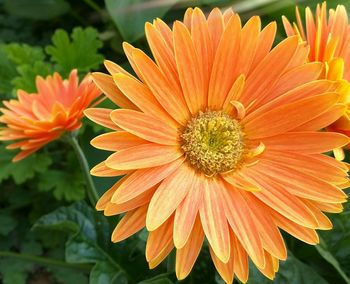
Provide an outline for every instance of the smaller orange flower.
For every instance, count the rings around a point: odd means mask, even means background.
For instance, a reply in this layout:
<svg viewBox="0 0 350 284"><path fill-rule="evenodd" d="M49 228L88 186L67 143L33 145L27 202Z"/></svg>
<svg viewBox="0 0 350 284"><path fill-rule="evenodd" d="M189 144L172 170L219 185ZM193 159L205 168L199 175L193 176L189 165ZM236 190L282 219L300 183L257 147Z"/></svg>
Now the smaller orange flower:
<svg viewBox="0 0 350 284"><path fill-rule="evenodd" d="M335 10L330 8L328 15L326 3L318 4L314 15L308 6L305 10L305 30L298 7L296 7L296 23L291 24L286 17L282 17L283 23L287 36L299 35L301 41L306 43L309 47L308 62L322 62L324 66L323 70L320 74L320 78L337 81L341 82L339 91L342 95L341 101L347 105L347 110L343 116L327 128L328 130L345 134L350 137L350 45L350 26L346 9L344 5L338 5ZM340 160L344 159L344 154L343 150L339 148L334 150L335 157Z"/></svg>
<svg viewBox="0 0 350 284"><path fill-rule="evenodd" d="M81 126L81 119L83 116L83 112L101 93L91 80L86 76L79 86L79 79L77 74L77 70L72 70L68 79L64 80L58 73L54 73L53 76L49 76L45 79L39 76L36 79L36 85L38 92L30 94L22 90L18 90L18 100L3 101L2 103L7 108L0 108L0 112L3 114L0 118L0 122L7 126L0 128L0 141L17 141L7 146L7 149L14 149L18 148L22 151L14 157L13 162L18 161L37 151L45 145L61 136L64 132L78 130Z"/></svg>

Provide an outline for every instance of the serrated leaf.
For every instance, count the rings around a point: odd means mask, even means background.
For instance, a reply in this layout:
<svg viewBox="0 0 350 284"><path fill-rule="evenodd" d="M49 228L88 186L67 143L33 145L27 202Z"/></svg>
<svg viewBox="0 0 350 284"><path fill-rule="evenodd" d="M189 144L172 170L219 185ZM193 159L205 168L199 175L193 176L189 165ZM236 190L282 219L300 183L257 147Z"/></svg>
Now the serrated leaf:
<svg viewBox="0 0 350 284"><path fill-rule="evenodd" d="M105 260L109 257L105 251L109 243L109 226L105 218L97 213L84 202L78 202L68 207L62 207L40 218L35 224L33 228L49 229L62 231L68 233L70 237L66 244L66 259L68 262L83 263L92 263L98 260Z"/></svg>
<svg viewBox="0 0 350 284"><path fill-rule="evenodd" d="M9 59L4 45L0 46L0 94L6 95L2 98L9 97L10 95L12 90L12 86L11 81L17 74L17 72L14 64Z"/></svg>
<svg viewBox="0 0 350 284"><path fill-rule="evenodd" d="M171 0L163 1L162 3L158 2L158 5L153 5L149 1L139 0L105 0L106 8L112 19L114 23L115 23L123 38L125 40L129 42L133 42L140 38L144 35L144 28L145 22L150 21L158 17L160 18L164 16L170 9L170 8L180 0Z"/></svg>
<svg viewBox="0 0 350 284"><path fill-rule="evenodd" d="M104 58L98 51L102 46L102 42L99 40L97 31L90 27L85 29L79 28L74 28L70 38L67 32L61 29L56 30L52 38L52 45L46 47L46 52L51 56L51 60L57 64L57 68L65 75L69 74L71 70L75 68L82 72L86 72L93 68L97 68Z"/></svg>
<svg viewBox="0 0 350 284"><path fill-rule="evenodd" d="M52 69L51 65L45 62L41 61L37 61L31 65L27 64L18 66L17 71L19 75L12 80L11 82L16 90L20 89L30 93L33 93L37 91L35 81L37 76L40 76L45 77L50 74L52 73Z"/></svg>
<svg viewBox="0 0 350 284"><path fill-rule="evenodd" d="M48 20L56 17L68 12L70 7L70 5L64 0L49 0L51 1L43 0L33 0L29 1L25 0L4 0L4 8L9 14L32 19L41 20Z"/></svg>
<svg viewBox="0 0 350 284"><path fill-rule="evenodd" d="M104 262L100 261L102 262L97 262L90 273L89 284L103 284L107 283L112 284L127 284L128 282L127 278L123 272L119 270L108 262Z"/></svg>
<svg viewBox="0 0 350 284"><path fill-rule="evenodd" d="M1 167L0 176L0 182L12 176L16 184L22 184L26 181L34 177L36 173L40 173L46 171L48 167L52 162L51 158L49 156L42 154L34 154L18 162L14 163L11 160L13 156L13 152L5 149L4 145L0 145L0 169Z"/></svg>
<svg viewBox="0 0 350 284"><path fill-rule="evenodd" d="M58 200L77 201L83 199L85 195L85 183L79 171L78 172L69 170L67 171L49 170L42 174L38 183L38 189L41 191L52 191L54 196Z"/></svg>
<svg viewBox="0 0 350 284"><path fill-rule="evenodd" d="M31 65L35 63L37 61L42 61L45 59L45 55L42 48L40 47L30 46L26 44L11 43L4 46L4 50L5 50L8 57L14 64L19 65L23 65L27 64Z"/></svg>

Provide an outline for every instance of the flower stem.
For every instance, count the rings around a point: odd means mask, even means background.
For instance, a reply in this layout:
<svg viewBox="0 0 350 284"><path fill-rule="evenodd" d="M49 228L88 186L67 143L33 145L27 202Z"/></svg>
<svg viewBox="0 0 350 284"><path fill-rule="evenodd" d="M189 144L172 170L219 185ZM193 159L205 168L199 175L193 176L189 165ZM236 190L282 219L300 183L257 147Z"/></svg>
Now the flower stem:
<svg viewBox="0 0 350 284"><path fill-rule="evenodd" d="M99 198L99 196L96 190L94 183L90 174L90 171L88 163L86 158L77 140L75 133L69 133L69 134L65 136L70 145L72 145L72 146L79 161L86 182L87 192L88 197L92 206L95 207L96 204Z"/></svg>
<svg viewBox="0 0 350 284"><path fill-rule="evenodd" d="M66 268L78 269L83 270L90 271L92 267L92 266L88 264L68 263L62 260L55 259L44 257L25 254L7 251L0 251L0 257L11 257L27 261L29 261L45 265L49 265L58 266Z"/></svg>

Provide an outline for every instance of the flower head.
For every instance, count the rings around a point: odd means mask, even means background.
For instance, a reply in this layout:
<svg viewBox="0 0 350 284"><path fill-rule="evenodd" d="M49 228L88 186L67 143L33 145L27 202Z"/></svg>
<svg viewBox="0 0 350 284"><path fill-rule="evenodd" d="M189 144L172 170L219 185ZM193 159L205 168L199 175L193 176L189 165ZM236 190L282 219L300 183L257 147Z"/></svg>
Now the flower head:
<svg viewBox="0 0 350 284"><path fill-rule="evenodd" d="M70 74L69 79L63 81L59 74L55 73L45 79L39 76L36 79L36 85L38 92L30 94L22 90L18 90L18 100L2 101L5 107L0 109L1 114L0 118L0 122L7 126L0 128L0 140L5 141L17 141L7 146L8 149L21 149L20 153L14 157L13 161L18 161L37 151L45 145L61 136L63 132L78 130L81 126L81 119L83 116L83 112L101 93L92 81L87 76L79 85L78 82L77 70L73 70Z"/></svg>
<svg viewBox="0 0 350 284"><path fill-rule="evenodd" d="M229 9L222 14L219 9L214 9L207 18L199 8L186 10L184 22L175 22L172 29L159 19L146 24L146 36L156 62L140 50L124 43L124 50L138 78L133 76L114 63L106 60L105 65L111 75L96 73L92 75L95 82L107 96L122 108L114 110L94 108L84 111L90 119L113 130L90 141L97 148L116 152L91 170L92 174L100 177L125 175L102 196L96 207L107 215L125 214L113 232L112 241L121 241L145 227L149 232L146 249L146 258L151 268L155 267L176 247L176 274L179 279L185 278L190 272L201 249L204 239L208 240L211 256L218 271L227 283L231 283L235 274L244 283L248 278L248 256L262 273L272 279L278 269L279 261L287 258L286 248L279 229L281 229L312 245L319 242L315 229L330 229L332 224L323 212L340 212L347 197L342 189L347 186L347 166L322 153L347 144L349 139L342 134L318 131L343 115L345 104L339 103L338 82L317 80L322 69L321 63L306 63L307 48L299 43L298 37L290 37L271 50L277 26L273 22L262 29L259 17L252 17L242 28L240 18Z"/></svg>
<svg viewBox="0 0 350 284"><path fill-rule="evenodd" d="M340 132L350 136L350 44L350 27L347 14L346 9L343 5L339 5L334 9L329 9L329 17L327 13L326 1L322 5L318 4L314 16L309 6L305 10L305 30L298 7L296 7L296 23L291 24L286 17L282 17L285 30L288 36L293 36L298 35L301 41L306 43L309 49L308 58L308 62L324 62L324 68L320 75L321 78L332 80L338 80L343 81L341 86L342 100L347 106L347 111L343 116L329 127L330 130ZM342 160L343 156L342 151L336 151L337 156Z"/></svg>

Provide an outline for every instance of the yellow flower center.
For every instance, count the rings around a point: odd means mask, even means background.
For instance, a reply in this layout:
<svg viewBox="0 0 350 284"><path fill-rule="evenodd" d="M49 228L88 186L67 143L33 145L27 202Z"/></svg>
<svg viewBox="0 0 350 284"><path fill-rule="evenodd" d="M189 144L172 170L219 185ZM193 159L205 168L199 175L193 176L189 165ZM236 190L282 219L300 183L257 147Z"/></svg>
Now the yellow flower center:
<svg viewBox="0 0 350 284"><path fill-rule="evenodd" d="M242 158L245 147L243 133L239 122L223 112L219 111L206 111L205 113L201 112L190 120L186 126L181 136L182 140L182 148L186 155L186 157L190 164L208 176L212 176L218 173L225 172L236 168Z"/></svg>

